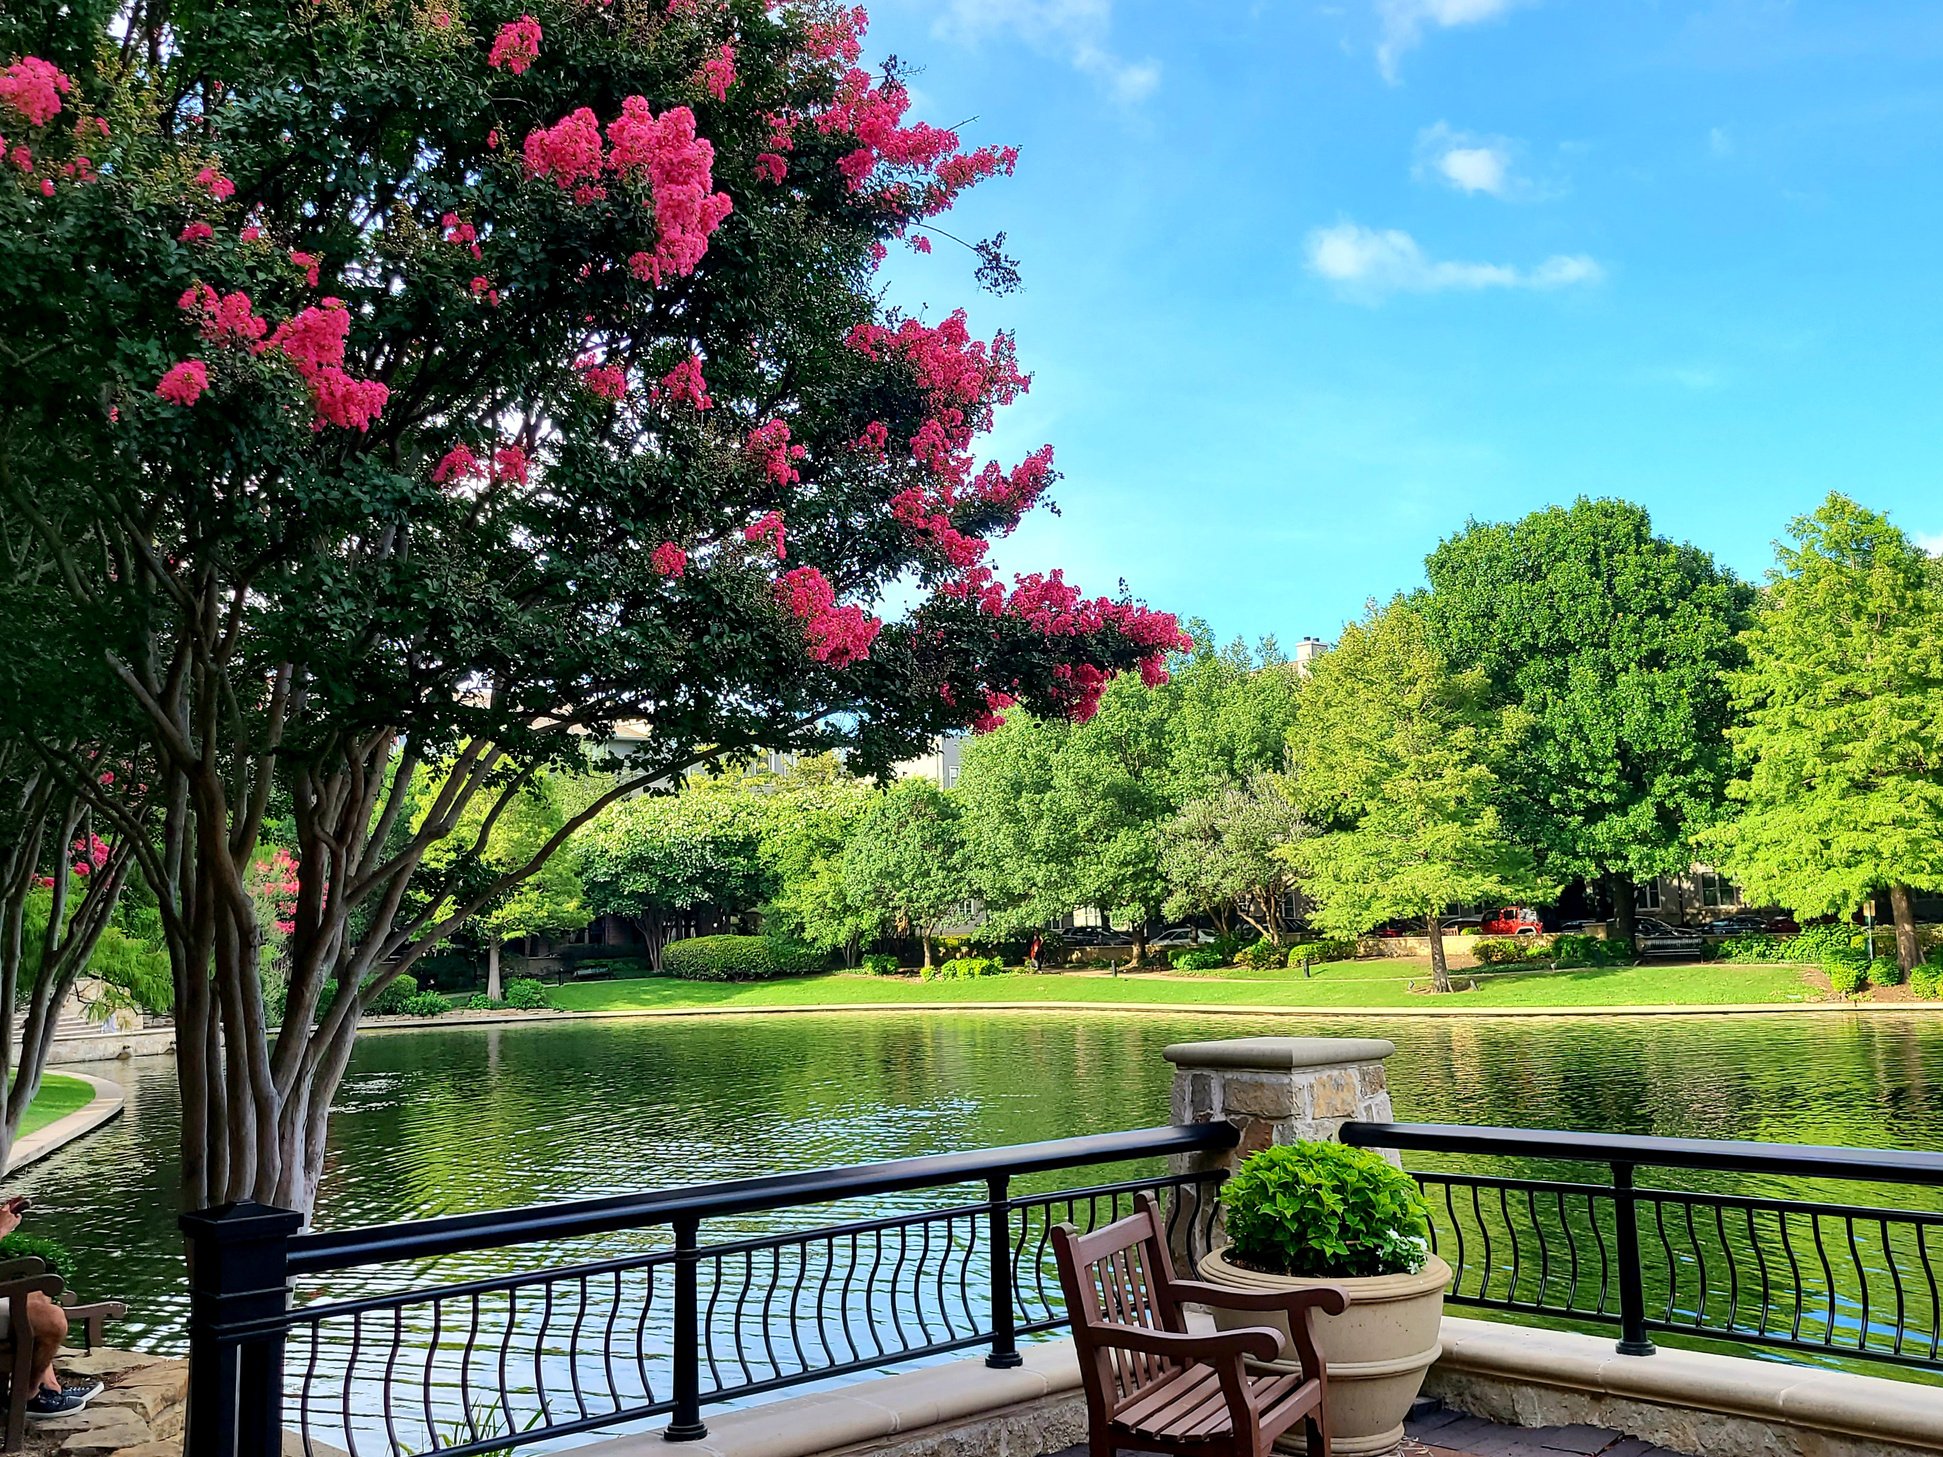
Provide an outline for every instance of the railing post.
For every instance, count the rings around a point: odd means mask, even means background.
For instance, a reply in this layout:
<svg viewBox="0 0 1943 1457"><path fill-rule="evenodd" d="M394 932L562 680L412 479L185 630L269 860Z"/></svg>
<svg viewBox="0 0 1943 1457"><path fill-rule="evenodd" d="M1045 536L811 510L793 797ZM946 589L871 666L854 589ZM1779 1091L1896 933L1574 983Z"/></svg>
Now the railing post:
<svg viewBox="0 0 1943 1457"><path fill-rule="evenodd" d="M1621 1355L1644 1356L1654 1354L1656 1347L1646 1330L1642 1264L1638 1232L1633 1164L1613 1163L1612 1168L1615 1209L1621 1336L1616 1348Z"/></svg>
<svg viewBox="0 0 1943 1457"><path fill-rule="evenodd" d="M691 1215L673 1220L675 1243L672 1354L672 1390L674 1405L670 1423L661 1434L668 1441L694 1441L708 1435L700 1410L700 1336L698 1286L698 1252L699 1219Z"/></svg>
<svg viewBox="0 0 1943 1457"><path fill-rule="evenodd" d="M999 1369L1021 1367L1024 1358L1017 1348L1010 1226L1008 1203L1009 1175L998 1173L988 1177L988 1229L990 1252L990 1291L993 1335L991 1352L986 1359L987 1366Z"/></svg>
<svg viewBox="0 0 1943 1457"><path fill-rule="evenodd" d="M277 1323L289 1310L288 1241L304 1224L301 1214L245 1200L183 1215L179 1223L185 1237L190 1303L188 1326L190 1364L185 1446L186 1457L249 1457L282 1451L285 1329Z"/></svg>

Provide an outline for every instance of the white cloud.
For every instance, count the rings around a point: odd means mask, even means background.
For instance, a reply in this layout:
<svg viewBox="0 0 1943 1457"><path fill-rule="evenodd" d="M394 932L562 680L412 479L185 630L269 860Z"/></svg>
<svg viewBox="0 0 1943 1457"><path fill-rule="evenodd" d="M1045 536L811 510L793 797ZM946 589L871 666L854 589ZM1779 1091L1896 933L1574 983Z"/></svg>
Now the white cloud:
<svg viewBox="0 0 1943 1457"><path fill-rule="evenodd" d="M1914 536L1914 541L1917 546L1932 556L1943 557L1943 531L1934 533L1919 533Z"/></svg>
<svg viewBox="0 0 1943 1457"><path fill-rule="evenodd" d="M1433 180L1468 194L1482 193L1503 199L1530 193L1529 183L1515 174L1511 140L1501 137L1486 137L1455 130L1441 120L1418 134L1413 174L1420 179Z"/></svg>
<svg viewBox="0 0 1943 1457"><path fill-rule="evenodd" d="M1401 55L1418 44L1427 28L1444 29L1481 23L1499 18L1522 0L1377 0L1377 11L1383 29L1376 52L1379 67L1385 79L1393 83L1397 81L1397 62Z"/></svg>
<svg viewBox="0 0 1943 1457"><path fill-rule="evenodd" d="M950 0L935 27L941 33L967 43L976 43L994 34L1014 34L1039 54L1064 58L1078 70L1099 82L1119 102L1133 105L1157 89L1162 71L1159 62L1152 58L1133 60L1119 55L1109 44L1114 0Z"/></svg>
<svg viewBox="0 0 1943 1457"><path fill-rule="evenodd" d="M1554 255L1527 269L1505 264L1432 259L1406 231L1375 230L1347 221L1311 232L1308 239L1308 265L1310 270L1351 294L1371 299L1398 292L1434 292L1450 290L1521 289L1549 290L1599 282L1606 276L1600 263L1586 255Z"/></svg>
<svg viewBox="0 0 1943 1457"><path fill-rule="evenodd" d="M1727 129L1717 126L1710 129L1708 140L1709 153L1716 159L1725 159L1734 155L1736 148L1735 140Z"/></svg>

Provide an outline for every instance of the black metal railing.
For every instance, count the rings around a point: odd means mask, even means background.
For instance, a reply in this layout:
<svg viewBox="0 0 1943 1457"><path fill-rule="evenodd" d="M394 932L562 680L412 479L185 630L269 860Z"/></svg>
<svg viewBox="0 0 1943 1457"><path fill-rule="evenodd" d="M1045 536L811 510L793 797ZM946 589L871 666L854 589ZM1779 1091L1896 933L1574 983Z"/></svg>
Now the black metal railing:
<svg viewBox="0 0 1943 1457"><path fill-rule="evenodd" d="M1088 1229L1129 1212L1137 1191L1163 1195L1173 1236L1190 1255L1208 1247L1217 1213L1218 1172L1154 1173L1076 1187L1014 1189L1062 1171L1232 1149L1237 1130L1224 1122L1144 1130L329 1233L299 1234L297 1215L250 1204L186 1216L191 1278L190 1453L203 1457L276 1452L287 1427L310 1453L327 1444L361 1457L462 1457L662 1417L671 1440L705 1436L704 1407L983 1346L993 1366L1020 1364L1019 1339L1066 1324L1050 1253L1051 1226L1064 1220ZM439 1260L483 1255L512 1267L460 1280L437 1279ZM350 1272L364 1294L303 1299L305 1284ZM864 1198L879 1206L862 1217L833 1219L831 1206ZM889 1196L921 1192L933 1197L883 1212Z"/></svg>
<svg viewBox="0 0 1943 1457"><path fill-rule="evenodd" d="M1375 1148L1590 1165L1606 1170L1605 1183L1412 1169L1430 1207L1433 1248L1454 1270L1447 1300L1456 1304L1619 1328L1621 1353L1651 1354L1654 1332L1939 1371L1943 1331L1943 1213L1860 1203L1640 1184L1640 1169L1943 1189L1943 1153L1444 1125L1348 1123L1340 1131L1344 1142Z"/></svg>

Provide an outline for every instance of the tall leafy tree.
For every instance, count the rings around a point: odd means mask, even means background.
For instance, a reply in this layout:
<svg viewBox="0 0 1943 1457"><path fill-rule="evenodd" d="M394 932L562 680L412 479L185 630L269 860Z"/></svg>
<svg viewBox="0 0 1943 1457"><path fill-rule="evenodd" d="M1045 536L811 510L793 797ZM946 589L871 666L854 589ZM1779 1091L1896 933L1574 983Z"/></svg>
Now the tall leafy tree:
<svg viewBox="0 0 1943 1457"><path fill-rule="evenodd" d="M1126 601L1087 598L1056 573L999 583L982 555L1053 483L1050 452L981 465L977 440L1028 383L1008 337L976 338L962 312L921 320L891 311L875 268L973 184L1012 168L1014 154L914 120L897 69L861 66L863 11L824 3L490 0L343 7L296 0L58 4L0 6L0 123L11 157L0 191L0 515L29 529L50 569L45 592L147 737L157 833L118 825L160 903L176 983L185 1201L252 1198L308 1210L324 1163L328 1113L364 1011L394 976L540 868L598 803L574 814L523 863L465 893L424 863L484 796L483 830L548 766L572 767L623 718L652 730L611 797L760 750L851 749L861 768L880 769L1008 699L1045 714L1084 714L1109 675L1178 646L1175 623ZM287 806L300 883L287 945L289 1015L268 1035L249 877L272 805ZM407 814L429 765L444 784L422 819ZM896 621L876 615L890 584L917 588ZM979 274L1004 284L1010 262L987 246Z"/></svg>
<svg viewBox="0 0 1943 1457"><path fill-rule="evenodd" d="M1922 958L1912 902L1915 890L1943 890L1943 568L1882 515L1834 493L1817 511L1793 521L1744 638L1749 662L1730 679L1744 721L1731 732L1745 772L1729 789L1739 813L1714 836L1722 865L1753 897L1786 905L1799 915L1850 914L1866 899L1886 890L1894 918L1899 961L1908 970Z"/></svg>
<svg viewBox="0 0 1943 1457"><path fill-rule="evenodd" d="M1431 589L1420 603L1435 645L1451 663L1483 671L1490 705L1509 710L1498 785L1506 828L1535 852L1550 878L1604 882L1623 936L1631 939L1636 881L1685 870L1693 861L1692 834L1718 818L1731 763L1725 732L1733 716L1725 674L1743 661L1736 635L1746 624L1752 590L1698 549L1654 534L1647 511L1626 501L1579 499L1568 507L1551 507L1507 524L1473 524L1435 549L1426 563Z"/></svg>
<svg viewBox="0 0 1943 1457"><path fill-rule="evenodd" d="M933 965L932 938L938 926L968 907L955 807L948 795L927 779L900 780L877 799L860 819L846 844L841 864L850 905L874 908L875 927L915 936L921 944L923 966Z"/></svg>
<svg viewBox="0 0 1943 1457"><path fill-rule="evenodd" d="M1289 778L1266 770L1250 776L1246 783L1186 802L1168 826L1162 853L1162 871L1169 888L1164 910L1173 917L1198 912L1210 914L1225 932L1233 916L1239 916L1273 945L1280 946L1289 924L1284 905L1299 886L1290 849L1308 835L1310 829L1295 800Z"/></svg>
<svg viewBox="0 0 1943 1457"><path fill-rule="evenodd" d="M629 917L642 933L652 966L659 970L665 942L693 927L696 912L735 914L755 909L770 895L774 883L762 856L770 776L731 772L720 775L692 774L676 792L637 796L606 808L576 838L573 855L590 912Z"/></svg>
<svg viewBox="0 0 1943 1457"><path fill-rule="evenodd" d="M814 949L841 953L846 966L855 966L865 942L882 924L878 907L858 897L845 873L842 855L879 793L866 783L850 775L833 755L801 760L777 783L769 798L761 833L761 855L771 874L774 888L762 909L765 924Z"/></svg>
<svg viewBox="0 0 1943 1457"><path fill-rule="evenodd" d="M1314 906L1311 919L1334 935L1357 936L1390 919L1421 921L1429 940L1435 989L1449 991L1441 920L1450 906L1529 894L1540 884L1531 854L1509 836L1494 803L1499 787L1490 765L1500 728L1482 669L1455 670L1434 649L1423 613L1400 599L1346 629L1338 645L1313 663L1288 740L1296 799L1320 833L1293 844L1287 852Z"/></svg>

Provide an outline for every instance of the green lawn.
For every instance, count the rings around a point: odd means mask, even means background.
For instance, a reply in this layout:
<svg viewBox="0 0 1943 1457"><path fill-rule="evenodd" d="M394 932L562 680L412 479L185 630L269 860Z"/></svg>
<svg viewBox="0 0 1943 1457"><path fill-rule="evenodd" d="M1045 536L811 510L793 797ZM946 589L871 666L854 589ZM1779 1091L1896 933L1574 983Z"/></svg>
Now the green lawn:
<svg viewBox="0 0 1943 1457"><path fill-rule="evenodd" d="M30 1134L87 1105L94 1098L94 1090L89 1084L70 1076L46 1073L35 1097L22 1117L17 1136Z"/></svg>
<svg viewBox="0 0 1943 1457"><path fill-rule="evenodd" d="M1701 964L1505 974L1455 973L1460 986L1475 974L1478 988L1438 999L1409 988L1427 969L1406 961L1331 964L1306 981L1298 971L1212 975L1083 973L1011 974L965 981L934 981L831 973L764 983L706 983L656 977L575 984L549 990L562 1008L591 1011L721 1009L858 1004L1037 1002L1142 1003L1184 1006L1235 1005L1300 1009L1560 1007L1809 1002L1818 997L1804 968L1794 966Z"/></svg>

